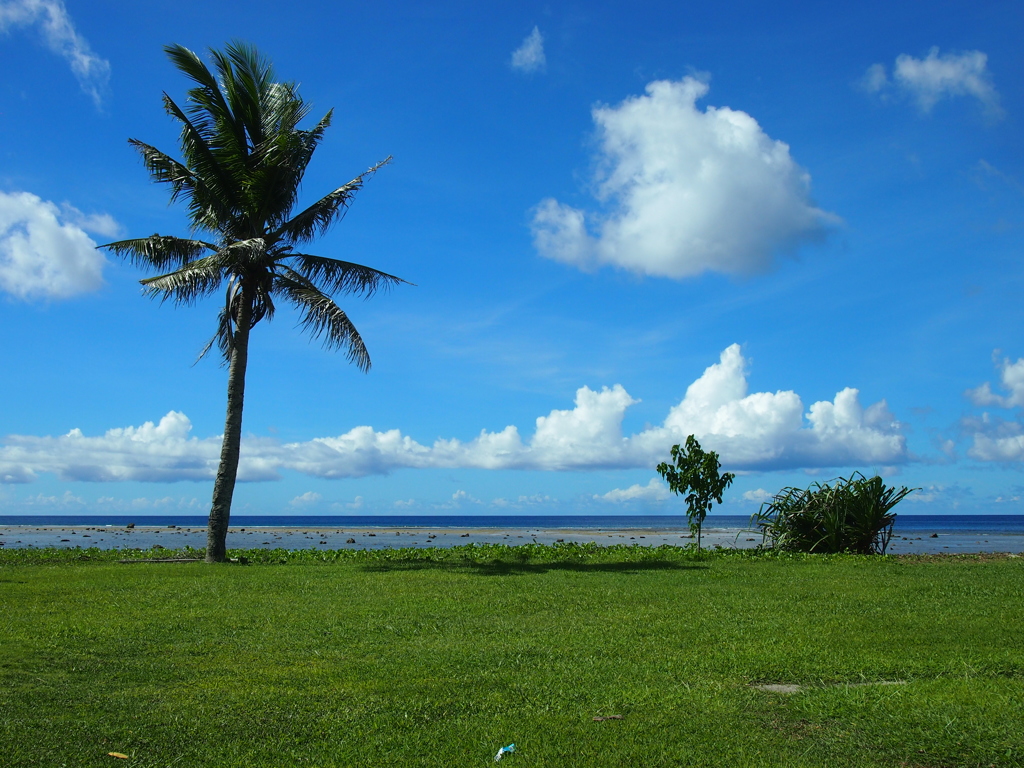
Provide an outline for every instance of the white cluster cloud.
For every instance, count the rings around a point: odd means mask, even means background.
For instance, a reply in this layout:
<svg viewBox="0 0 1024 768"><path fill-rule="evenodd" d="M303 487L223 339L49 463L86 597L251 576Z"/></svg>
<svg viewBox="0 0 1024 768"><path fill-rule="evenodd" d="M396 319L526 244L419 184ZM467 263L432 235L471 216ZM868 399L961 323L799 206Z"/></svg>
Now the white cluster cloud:
<svg viewBox="0 0 1024 768"><path fill-rule="evenodd" d="M592 111L600 143L595 195L604 208L602 214L588 213L548 197L535 209L532 227L535 246L542 255L587 270L610 265L643 274L681 279L708 271L749 275L769 268L776 253L793 251L806 242L820 239L838 218L815 207L809 199L810 175L794 161L786 144L768 137L751 115L725 107L697 108L696 101L708 93L708 85L692 76L679 81L658 81L648 84L645 95L628 98L618 106L596 106Z"/></svg>
<svg viewBox="0 0 1024 768"><path fill-rule="evenodd" d="M214 477L220 453L220 437L201 439L190 437L191 423L183 413L171 411L156 424L147 421L142 426L110 429L102 437L87 437L77 428L60 437L8 436L0 450L0 480L7 482L31 482L40 471L54 473L64 481L138 481L169 482L183 480L206 480ZM238 479L259 480L277 478L276 471L265 471L258 455L242 457Z"/></svg>
<svg viewBox="0 0 1024 768"><path fill-rule="evenodd" d="M95 507L107 511L131 512L136 511L155 510L164 512L174 510L181 512L190 511L204 511L208 509L209 501L203 502L196 498L166 496L154 499L143 497L138 497L131 499L123 499L106 496L96 498Z"/></svg>
<svg viewBox="0 0 1024 768"><path fill-rule="evenodd" d="M656 477L651 479L646 486L635 484L625 489L614 489L602 495L593 495L594 500L621 503L634 501L655 502L661 502L671 497L671 493L663 480Z"/></svg>
<svg viewBox="0 0 1024 768"><path fill-rule="evenodd" d="M481 500L473 496L464 490L460 489L452 493L451 501L445 503L432 505L436 508L443 509L459 509L469 506L478 506L482 504Z"/></svg>
<svg viewBox="0 0 1024 768"><path fill-rule="evenodd" d="M101 104L110 76L110 63L93 53L87 41L77 32L62 0L0 0L0 32L6 32L12 28L38 26L45 42L52 52L63 57L69 64L83 91L92 98L98 108Z"/></svg>
<svg viewBox="0 0 1024 768"><path fill-rule="evenodd" d="M1021 423L992 417L987 412L979 418L963 419L963 425L972 437L972 444L968 451L969 457L982 461L1009 463L1024 461L1024 427Z"/></svg>
<svg viewBox="0 0 1024 768"><path fill-rule="evenodd" d="M774 494L762 488L757 488L757 489L745 491L742 495L743 500L760 504L764 503L774 498Z"/></svg>
<svg viewBox="0 0 1024 768"><path fill-rule="evenodd" d="M896 464L907 460L905 439L884 400L865 409L860 405L858 389L846 388L836 394L834 400L814 402L805 415L801 398L793 391L747 393L746 361L735 343L723 352L718 363L709 367L688 389L682 401L671 409L662 428L649 430L634 437L651 446L652 453L668 439L675 443L690 433L708 444L704 447L717 451L729 468L759 470Z"/></svg>
<svg viewBox="0 0 1024 768"><path fill-rule="evenodd" d="M845 388L831 401L814 402L805 415L801 399L794 391L747 393L746 363L738 345L732 345L688 388L683 400L671 409L663 423L626 437L621 426L627 409L636 402L620 385L596 391L584 386L577 390L574 409L558 410L537 418L531 439L524 441L515 425L494 433L483 430L474 440L440 439L428 447L395 430L378 432L365 425L338 436L284 444L270 438L244 437L239 481L276 480L285 469L320 478L358 477L406 468L468 468L560 471L651 467L667 456L670 447L694 433L706 449L718 451L727 471L894 465L908 461L904 435L883 401L863 409L856 389ZM0 445L0 481L28 482L44 471L68 480L134 480L151 481L208 480L214 476L220 449L220 437L190 438L191 423L184 414L172 411L157 423L110 430L100 437L88 437L76 429L61 437L8 436ZM628 489L620 494L657 493L656 484L643 489ZM473 500L455 496L452 504Z"/></svg>
<svg viewBox="0 0 1024 768"><path fill-rule="evenodd" d="M1020 358L1014 364L1007 359L1003 359L1001 363L1001 384L1008 394L1004 396L994 393L990 382L986 382L979 387L969 390L965 394L975 405L984 406L996 405L1002 408L1024 407L1024 358Z"/></svg>
<svg viewBox="0 0 1024 768"><path fill-rule="evenodd" d="M1024 461L1024 432L1015 424L1012 431L1007 430L1002 434L990 435L982 433L975 433L972 447L968 451L968 455L977 460L1008 463Z"/></svg>
<svg viewBox="0 0 1024 768"><path fill-rule="evenodd" d="M940 54L938 47L932 47L925 58L919 59L906 54L899 55L896 59L891 82L884 65L877 63L869 67L862 81L863 86L868 92L881 93L892 87L915 100L922 112L927 113L942 99L960 96L974 96L990 115L997 116L1001 113L998 94L992 84L990 73L987 68L987 55L980 51L969 51L959 54Z"/></svg>
<svg viewBox="0 0 1024 768"><path fill-rule="evenodd" d="M55 508L80 507L86 504L84 499L75 495L70 491L66 491L61 496L37 494L23 499L21 503L29 507L42 507Z"/></svg>
<svg viewBox="0 0 1024 768"><path fill-rule="evenodd" d="M906 501L915 504L922 504L948 508L954 511L960 508L963 504L974 502L973 490L955 484L953 485L930 485L917 490L906 497Z"/></svg>
<svg viewBox="0 0 1024 768"><path fill-rule="evenodd" d="M1024 460L1024 426L1018 421L1008 421L991 415L986 412L979 417L963 419L962 428L972 436L972 445L968 452L969 456L982 461L1005 462L1016 462ZM998 365L1002 388L1006 391L1006 395L995 393L989 381L976 388L967 390L964 395L977 406L994 406L1005 409L1024 408L1024 357L1013 362L1004 358Z"/></svg>
<svg viewBox="0 0 1024 768"><path fill-rule="evenodd" d="M543 37L536 25L530 34L526 37L521 45L513 53L511 59L511 68L528 73L542 71L546 65L546 59L543 46Z"/></svg>
<svg viewBox="0 0 1024 768"><path fill-rule="evenodd" d="M0 290L21 299L42 298L63 298L97 289L102 283L102 271L107 262L85 230L108 236L116 235L119 226L106 214L88 216L67 204L62 208L29 192L0 192Z"/></svg>

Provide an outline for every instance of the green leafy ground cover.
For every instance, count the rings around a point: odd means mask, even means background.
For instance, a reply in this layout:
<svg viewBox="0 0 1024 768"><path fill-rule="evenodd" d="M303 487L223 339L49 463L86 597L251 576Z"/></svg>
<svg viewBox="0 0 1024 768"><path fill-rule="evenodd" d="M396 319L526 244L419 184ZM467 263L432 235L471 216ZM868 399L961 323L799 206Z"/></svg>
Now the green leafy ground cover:
<svg viewBox="0 0 1024 768"><path fill-rule="evenodd" d="M1024 559L1001 556L872 557L711 553L699 558L686 549L531 545L369 552L249 551L250 565L115 562L126 553L94 550L0 550L0 763L6 766L484 766L507 743L518 745L502 766L1018 766L1024 763ZM759 684L798 685L795 694L761 690Z"/></svg>

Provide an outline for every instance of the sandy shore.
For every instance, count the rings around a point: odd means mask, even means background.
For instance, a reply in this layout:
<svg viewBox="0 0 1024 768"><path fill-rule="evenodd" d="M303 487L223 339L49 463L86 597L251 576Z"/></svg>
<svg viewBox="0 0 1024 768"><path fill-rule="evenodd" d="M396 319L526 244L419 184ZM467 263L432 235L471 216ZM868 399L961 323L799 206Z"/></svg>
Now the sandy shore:
<svg viewBox="0 0 1024 768"><path fill-rule="evenodd" d="M412 547L441 547L472 543L501 543L511 545L535 542L546 544L566 542L652 546L689 544L692 540L688 529L590 529L568 528L546 529L459 528L311 527L246 526L230 528L228 548L338 549L349 548L374 549ZM58 546L63 547L135 548L146 549L156 546L172 549L205 547L206 531L204 527L138 526L129 529L123 526L0 526L0 545L9 548ZM895 536L888 550L893 554L959 552L1024 552L1024 535L989 535L915 532L911 537ZM705 528L701 543L706 547L753 548L762 542L759 534L742 529Z"/></svg>

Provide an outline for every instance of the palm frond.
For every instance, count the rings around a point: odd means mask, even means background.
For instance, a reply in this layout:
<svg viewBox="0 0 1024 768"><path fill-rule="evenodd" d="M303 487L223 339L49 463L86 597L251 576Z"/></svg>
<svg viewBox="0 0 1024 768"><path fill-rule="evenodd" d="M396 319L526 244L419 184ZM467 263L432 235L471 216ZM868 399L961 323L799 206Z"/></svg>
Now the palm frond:
<svg viewBox="0 0 1024 768"><path fill-rule="evenodd" d="M195 52L179 44L169 44L164 47L165 52L176 68L192 80L201 88L214 95L220 92L217 80L206 65ZM222 101L219 106L226 110L226 103Z"/></svg>
<svg viewBox="0 0 1024 768"><path fill-rule="evenodd" d="M268 92L275 86L273 66L253 46L236 41L229 44L225 51L211 51L228 107L235 119L239 130L246 133L250 149L257 147L265 139L263 117L266 112Z"/></svg>
<svg viewBox="0 0 1024 768"><path fill-rule="evenodd" d="M294 254L288 254L296 271L320 289L330 293L351 293L370 297L379 291L386 291L400 284L409 284L405 280L381 271L355 263L307 254Z"/></svg>
<svg viewBox="0 0 1024 768"><path fill-rule="evenodd" d="M245 182L242 186L244 201L243 207L252 231L265 228L269 222L282 220L294 205L298 187L303 171L296 164L304 149L298 123L308 114L308 108L298 95L293 84L275 82L273 67L251 46L235 41L223 52L212 52L215 67L233 121L230 126L234 144L229 155L232 162L232 173Z"/></svg>
<svg viewBox="0 0 1024 768"><path fill-rule="evenodd" d="M276 232L280 237L294 243L307 242L326 232L329 228L344 212L354 194L363 186L364 180L393 159L389 156L349 182L325 196L280 226Z"/></svg>
<svg viewBox="0 0 1024 768"><path fill-rule="evenodd" d="M247 280L245 289L250 303L249 325L250 329L263 319L272 319L276 309L273 298L274 286L274 273L259 270L254 279ZM240 299L236 299L236 303L232 308L232 316L237 324L238 310L237 303Z"/></svg>
<svg viewBox="0 0 1024 768"><path fill-rule="evenodd" d="M241 209L238 179L234 178L230 168L223 160L231 155L222 150L215 152L215 148L222 145L215 141L209 129L195 125L189 117L170 97L164 94L165 107L169 114L181 123L182 128L179 140L186 164L191 174L192 182L181 186L188 200L190 218L195 228L227 234L223 224L234 220Z"/></svg>
<svg viewBox="0 0 1024 768"><path fill-rule="evenodd" d="M192 116L190 121L204 139L211 139L219 132L221 140L214 147L224 147L228 143L224 141L226 133L233 133L237 140L244 144L244 137L241 133L217 79L196 53L180 45L172 44L164 48L169 58L180 71L196 83L198 87L188 90L188 113ZM216 57L217 51L211 51ZM165 93L165 101L169 99Z"/></svg>
<svg viewBox="0 0 1024 768"><path fill-rule="evenodd" d="M171 187L171 203L175 202L184 190L194 188L197 182L194 174L188 167L152 146L135 139L127 140L142 156L144 164L154 181L161 183L168 183Z"/></svg>
<svg viewBox="0 0 1024 768"><path fill-rule="evenodd" d="M370 356L358 331L345 312L328 296L300 275L285 267L275 278L276 287L297 307L304 313L299 325L317 339L323 336L324 347L330 349L343 349L348 360L356 365L363 372L368 372L371 366Z"/></svg>
<svg viewBox="0 0 1024 768"><path fill-rule="evenodd" d="M223 247L217 252L224 260L225 264L229 265L233 272L247 272L255 270L267 271L272 265L272 260L267 253L267 244L265 239L261 237L256 237L247 239L234 241Z"/></svg>
<svg viewBox="0 0 1024 768"><path fill-rule="evenodd" d="M299 189L303 176L315 150L321 141L326 130L332 122L333 110L329 110L311 130L297 130L293 132L294 144L291 150L287 165L274 167L274 177L266 179L267 185L278 191L276 206L272 206L267 210L265 219L269 228L273 229L278 227L285 221L297 202Z"/></svg>
<svg viewBox="0 0 1024 768"><path fill-rule="evenodd" d="M200 298L210 295L217 290L223 281L226 268L230 265L220 252L207 257L194 260L171 272L141 280L146 295L159 298L163 301L171 300L179 304L193 304Z"/></svg>
<svg viewBox="0 0 1024 768"><path fill-rule="evenodd" d="M219 80L193 51L178 45L171 45L164 48L174 65L199 86L188 91L187 111L190 116L190 120L201 136L210 143L215 153L223 155L222 159L229 159L238 152L246 153L247 148L243 129L222 89L223 77ZM216 62L220 52L210 50Z"/></svg>
<svg viewBox="0 0 1024 768"><path fill-rule="evenodd" d="M226 307L222 307L218 314L218 323L217 330L204 346L193 363L194 366L207 355L216 343L222 354L222 365L229 363L232 346L233 336L230 318Z"/></svg>
<svg viewBox="0 0 1024 768"><path fill-rule="evenodd" d="M298 119L308 111L303 107L300 113L295 110L296 95L275 87L269 99L269 105L264 113L264 141L254 148L251 190L255 193L250 203L253 211L253 218L271 230L277 229L287 218L297 202L300 184L307 166L326 129L330 124L332 113L326 114L313 129L306 131L297 128Z"/></svg>
<svg viewBox="0 0 1024 768"><path fill-rule="evenodd" d="M177 265L184 265L192 261L206 250L218 251L215 245L202 241L155 234L147 238L139 238L114 242L97 246L109 250L137 266L151 266L161 269Z"/></svg>

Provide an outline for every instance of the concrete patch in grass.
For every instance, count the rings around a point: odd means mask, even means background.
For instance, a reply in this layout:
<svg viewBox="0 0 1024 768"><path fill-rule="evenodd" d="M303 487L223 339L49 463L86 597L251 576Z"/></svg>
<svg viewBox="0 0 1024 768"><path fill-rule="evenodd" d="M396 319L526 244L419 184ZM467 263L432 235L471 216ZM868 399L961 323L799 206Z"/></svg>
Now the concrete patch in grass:
<svg viewBox="0 0 1024 768"><path fill-rule="evenodd" d="M798 684L758 684L751 686L755 689L768 692L788 695L795 694L812 687ZM851 687L904 685L907 681L897 680L884 680L882 681L875 681L836 683L823 687Z"/></svg>

